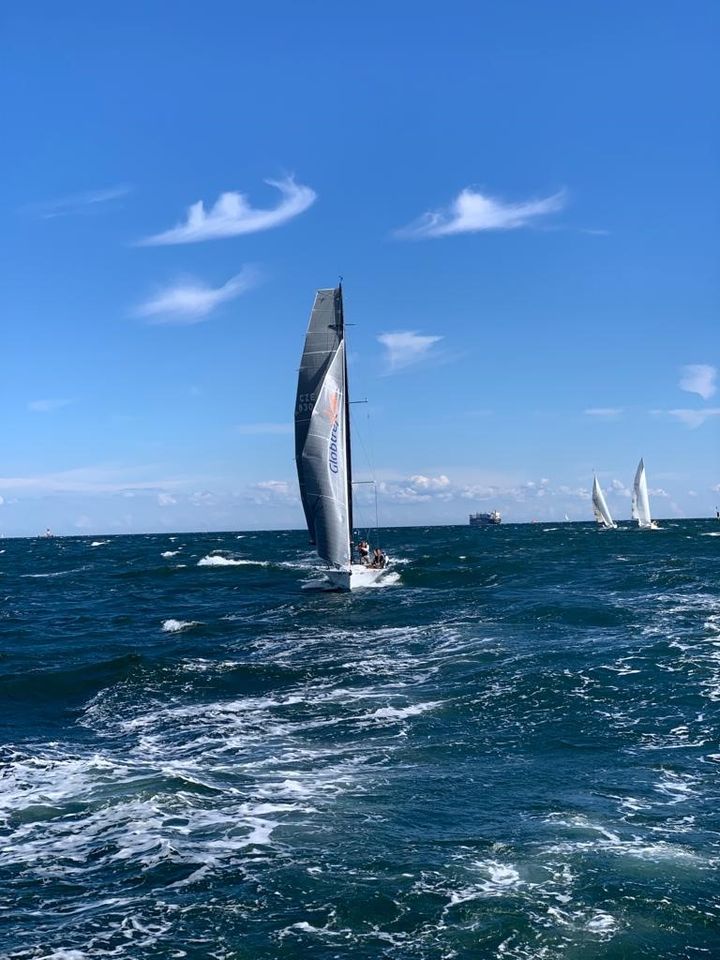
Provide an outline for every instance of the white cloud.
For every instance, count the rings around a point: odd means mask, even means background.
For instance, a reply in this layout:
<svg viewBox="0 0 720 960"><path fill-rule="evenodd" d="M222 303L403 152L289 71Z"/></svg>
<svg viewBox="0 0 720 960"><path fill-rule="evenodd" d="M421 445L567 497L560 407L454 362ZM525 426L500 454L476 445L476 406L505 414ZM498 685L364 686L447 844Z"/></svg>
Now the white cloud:
<svg viewBox="0 0 720 960"><path fill-rule="evenodd" d="M631 498L631 492L629 488L621 481L617 479L613 479L610 484L610 489L619 495L627 498Z"/></svg>
<svg viewBox="0 0 720 960"><path fill-rule="evenodd" d="M401 331L397 332L380 334L377 339L386 349L386 361L390 372L407 367L423 359L428 353L433 345L443 339L441 336L421 335L414 331Z"/></svg>
<svg viewBox="0 0 720 960"><path fill-rule="evenodd" d="M705 408L703 409L675 409L667 411L668 415L686 425L691 429L695 429L701 426L710 418L720 416L720 408Z"/></svg>
<svg viewBox="0 0 720 960"><path fill-rule="evenodd" d="M246 435L281 435L290 434L293 430L291 423L282 423L258 422L258 423L239 424L236 429L239 434Z"/></svg>
<svg viewBox="0 0 720 960"><path fill-rule="evenodd" d="M606 408L591 408L583 410L585 415L601 419L617 419L623 412L623 408L614 408L608 407Z"/></svg>
<svg viewBox="0 0 720 960"><path fill-rule="evenodd" d="M1 495L0 497L0 506L2 506L5 502L4 498Z"/></svg>
<svg viewBox="0 0 720 960"><path fill-rule="evenodd" d="M717 389L716 385L717 369L713 366L706 364L692 364L681 367L681 378L679 382L680 389L696 394L707 400L715 394Z"/></svg>
<svg viewBox="0 0 720 960"><path fill-rule="evenodd" d="M221 304L236 298L254 286L259 282L259 272L253 267L245 266L242 271L217 289L204 284L200 281L189 279L167 288L135 309L135 316L148 318L155 324L179 324L188 325L202 322Z"/></svg>
<svg viewBox="0 0 720 960"><path fill-rule="evenodd" d="M50 201L33 204L26 208L28 212L45 219L50 219L55 217L85 212L95 209L112 201L120 199L130 193L132 189L129 185L117 185L109 188L87 191L67 196Z"/></svg>
<svg viewBox="0 0 720 960"><path fill-rule="evenodd" d="M186 221L169 230L140 241L141 245L160 245L188 243L235 236L257 232L282 225L305 211L315 202L317 195L310 187L296 184L292 176L279 181L271 180L264 181L281 192L281 200L274 208L266 209L252 208L244 194L233 192L223 193L209 211L205 210L203 201L196 202L188 208Z"/></svg>
<svg viewBox="0 0 720 960"><path fill-rule="evenodd" d="M217 501L217 497L213 492L206 490L194 491L189 498L192 505L197 507L214 505Z"/></svg>
<svg viewBox="0 0 720 960"><path fill-rule="evenodd" d="M71 404L73 401L69 399L54 399L41 399L28 402L28 409L32 412L46 413L55 411Z"/></svg>
<svg viewBox="0 0 720 960"><path fill-rule="evenodd" d="M511 204L466 187L445 209L427 212L412 224L396 232L396 236L412 238L438 237L470 232L517 229L526 226L539 217L562 210L565 198L563 190L543 199Z"/></svg>
<svg viewBox="0 0 720 960"><path fill-rule="evenodd" d="M177 504L177 499L173 496L169 494L165 493L159 493L157 497L157 504L161 507L171 506Z"/></svg>
<svg viewBox="0 0 720 960"><path fill-rule="evenodd" d="M524 504L542 501L576 501L587 502L592 498L589 487L562 484L554 487L548 478L518 482L506 481L498 483L491 482L465 483L452 482L445 473L437 476L413 475L406 478L382 481L378 488L384 500L403 504L429 502L492 501L494 505L500 506L504 503Z"/></svg>
<svg viewBox="0 0 720 960"><path fill-rule="evenodd" d="M296 503L299 499L296 486L287 481L272 480L258 482L251 486L248 492L249 499L256 504L266 504L275 502L288 503Z"/></svg>
<svg viewBox="0 0 720 960"><path fill-rule="evenodd" d="M410 477L410 483L416 488L420 490L426 490L435 492L446 490L450 485L449 478L445 475L441 475L437 477L429 477L422 475L415 475Z"/></svg>

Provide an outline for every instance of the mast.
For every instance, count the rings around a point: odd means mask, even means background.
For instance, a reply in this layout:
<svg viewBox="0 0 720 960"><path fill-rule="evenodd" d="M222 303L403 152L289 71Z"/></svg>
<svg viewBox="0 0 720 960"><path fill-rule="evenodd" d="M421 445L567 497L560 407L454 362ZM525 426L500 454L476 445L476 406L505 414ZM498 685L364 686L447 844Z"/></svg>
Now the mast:
<svg viewBox="0 0 720 960"><path fill-rule="evenodd" d="M345 331L342 288L342 281L341 279L335 293L335 303L336 321L339 337L343 343L344 352L343 356L344 406L345 444L346 461L345 465L346 471L348 513L348 537L350 545L352 545L353 535L352 466L350 421L350 408L347 365L347 345L345 341Z"/></svg>

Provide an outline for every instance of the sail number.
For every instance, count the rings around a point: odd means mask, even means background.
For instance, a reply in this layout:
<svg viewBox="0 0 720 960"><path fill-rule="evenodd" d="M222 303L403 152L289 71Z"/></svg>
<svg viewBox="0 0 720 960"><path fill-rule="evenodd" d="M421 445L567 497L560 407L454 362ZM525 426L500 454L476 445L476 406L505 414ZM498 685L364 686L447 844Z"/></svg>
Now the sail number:
<svg viewBox="0 0 720 960"><path fill-rule="evenodd" d="M298 394L296 413L312 413L315 406L316 398L316 394L314 393Z"/></svg>

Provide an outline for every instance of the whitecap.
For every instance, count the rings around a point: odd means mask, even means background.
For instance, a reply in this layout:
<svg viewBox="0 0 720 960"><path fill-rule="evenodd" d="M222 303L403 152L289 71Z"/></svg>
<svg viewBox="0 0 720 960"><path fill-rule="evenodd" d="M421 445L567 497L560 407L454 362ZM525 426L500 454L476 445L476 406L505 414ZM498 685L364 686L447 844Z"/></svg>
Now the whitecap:
<svg viewBox="0 0 720 960"><path fill-rule="evenodd" d="M603 911L596 910L593 915L586 924L586 929L593 933L607 934L615 931L618 925L617 920L609 914Z"/></svg>
<svg viewBox="0 0 720 960"><path fill-rule="evenodd" d="M165 632L179 632L200 625L200 621L183 621L175 619L168 619L162 622L162 630Z"/></svg>
<svg viewBox="0 0 720 960"><path fill-rule="evenodd" d="M198 561L197 566L216 566L220 567L229 566L260 566L265 567L269 566L269 561L258 561L242 559L236 559L225 557L221 555L212 554L205 556Z"/></svg>
<svg viewBox="0 0 720 960"><path fill-rule="evenodd" d="M170 550L162 552L161 555L164 558L169 558L178 555L179 552L180 554L180 549L176 550L173 550L175 551Z"/></svg>

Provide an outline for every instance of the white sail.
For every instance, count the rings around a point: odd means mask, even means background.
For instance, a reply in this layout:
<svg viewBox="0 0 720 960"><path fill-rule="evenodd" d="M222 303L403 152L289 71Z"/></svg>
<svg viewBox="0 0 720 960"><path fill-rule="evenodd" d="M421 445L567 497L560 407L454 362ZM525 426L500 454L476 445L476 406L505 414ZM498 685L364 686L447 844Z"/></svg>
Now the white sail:
<svg viewBox="0 0 720 960"><path fill-rule="evenodd" d="M613 520L608 507L602 490L596 476L594 477L592 493L592 502L594 515L597 523L606 528L615 528L616 524Z"/></svg>
<svg viewBox="0 0 720 960"><path fill-rule="evenodd" d="M650 509L647 482L643 458L641 458L634 479L632 503L632 513L633 519L637 520L639 527L644 529L653 527Z"/></svg>

